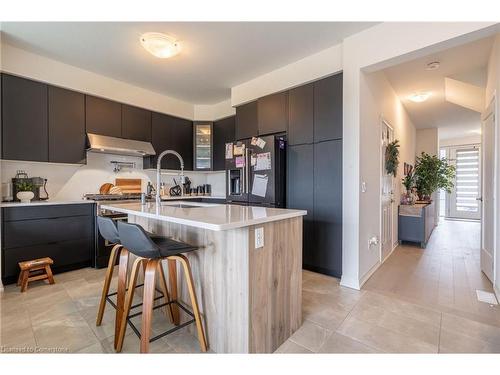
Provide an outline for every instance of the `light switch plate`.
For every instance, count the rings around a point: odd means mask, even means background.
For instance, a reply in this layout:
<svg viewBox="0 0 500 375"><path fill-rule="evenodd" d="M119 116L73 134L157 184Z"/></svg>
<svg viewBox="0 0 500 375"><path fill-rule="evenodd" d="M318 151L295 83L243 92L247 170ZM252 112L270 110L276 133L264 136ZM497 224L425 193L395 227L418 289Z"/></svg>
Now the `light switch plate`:
<svg viewBox="0 0 500 375"><path fill-rule="evenodd" d="M262 227L260 227L255 229L255 247L256 249L264 247L264 228Z"/></svg>

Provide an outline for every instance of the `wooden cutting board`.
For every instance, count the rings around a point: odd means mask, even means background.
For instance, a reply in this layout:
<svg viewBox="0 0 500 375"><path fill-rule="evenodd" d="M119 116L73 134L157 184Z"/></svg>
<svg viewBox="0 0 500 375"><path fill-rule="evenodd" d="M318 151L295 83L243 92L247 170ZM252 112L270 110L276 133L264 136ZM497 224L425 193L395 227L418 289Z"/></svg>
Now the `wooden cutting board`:
<svg viewBox="0 0 500 375"><path fill-rule="evenodd" d="M139 193L139 195L142 191L142 179L134 179L120 178L116 178L115 181L115 186L120 187L122 191L122 193L127 194L132 194Z"/></svg>

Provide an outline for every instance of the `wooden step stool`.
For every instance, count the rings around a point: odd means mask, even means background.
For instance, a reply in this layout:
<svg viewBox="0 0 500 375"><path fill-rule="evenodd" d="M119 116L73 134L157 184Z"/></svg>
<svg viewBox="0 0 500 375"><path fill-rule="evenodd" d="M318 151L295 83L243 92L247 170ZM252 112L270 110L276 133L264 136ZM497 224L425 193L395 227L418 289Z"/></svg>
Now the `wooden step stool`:
<svg viewBox="0 0 500 375"><path fill-rule="evenodd" d="M39 280L43 280L47 279L51 285L55 283L51 269L50 265L53 265L53 260L48 257L33 260L25 261L18 263L21 271L16 285L21 286L21 292L26 292L29 282Z"/></svg>

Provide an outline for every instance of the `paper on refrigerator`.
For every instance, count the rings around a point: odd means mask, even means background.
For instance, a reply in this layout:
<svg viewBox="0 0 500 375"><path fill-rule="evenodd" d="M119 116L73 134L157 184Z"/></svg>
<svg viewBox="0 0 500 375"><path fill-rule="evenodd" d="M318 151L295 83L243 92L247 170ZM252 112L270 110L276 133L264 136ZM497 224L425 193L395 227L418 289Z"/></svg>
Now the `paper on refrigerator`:
<svg viewBox="0 0 500 375"><path fill-rule="evenodd" d="M266 175L255 174L252 186L252 195L263 197L267 196L266 195L268 182L268 176Z"/></svg>
<svg viewBox="0 0 500 375"><path fill-rule="evenodd" d="M271 168L271 155L270 151L265 153L260 153L256 155L256 163L254 169L255 171L270 170Z"/></svg>

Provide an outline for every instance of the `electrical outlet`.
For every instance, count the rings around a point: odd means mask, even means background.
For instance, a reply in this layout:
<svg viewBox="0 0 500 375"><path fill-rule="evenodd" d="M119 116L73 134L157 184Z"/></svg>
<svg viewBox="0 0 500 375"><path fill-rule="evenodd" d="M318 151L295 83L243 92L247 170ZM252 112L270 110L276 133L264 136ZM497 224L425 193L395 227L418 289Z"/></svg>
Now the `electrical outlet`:
<svg viewBox="0 0 500 375"><path fill-rule="evenodd" d="M373 245L378 245L379 241L379 240L377 236L375 236L371 237L368 241L368 246L371 247Z"/></svg>
<svg viewBox="0 0 500 375"><path fill-rule="evenodd" d="M260 227L255 229L255 247L256 249L264 247L264 228L262 227Z"/></svg>

